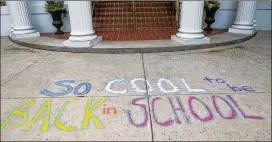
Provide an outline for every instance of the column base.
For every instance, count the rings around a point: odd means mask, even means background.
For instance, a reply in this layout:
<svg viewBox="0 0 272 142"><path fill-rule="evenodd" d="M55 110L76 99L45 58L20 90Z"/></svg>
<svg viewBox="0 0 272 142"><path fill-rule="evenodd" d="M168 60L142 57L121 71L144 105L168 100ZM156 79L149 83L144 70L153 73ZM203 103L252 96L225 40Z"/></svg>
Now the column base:
<svg viewBox="0 0 272 142"><path fill-rule="evenodd" d="M79 42L67 40L63 42L63 44L65 47L76 48L82 48L91 47L95 46L95 45L100 43L102 40L102 36L98 36L96 39L89 41L80 42L78 41Z"/></svg>
<svg viewBox="0 0 272 142"><path fill-rule="evenodd" d="M15 34L12 32L8 35L13 39L21 39L28 38L39 37L40 35L40 33L38 32L26 34Z"/></svg>
<svg viewBox="0 0 272 142"><path fill-rule="evenodd" d="M200 39L187 39L178 37L175 35L171 35L171 40L173 40L173 41L181 43L185 45L198 44L206 44L210 43L210 38L205 37Z"/></svg>
<svg viewBox="0 0 272 142"><path fill-rule="evenodd" d="M255 33L256 30L254 29L239 29L233 28L229 28L228 32L232 33L243 34L251 34Z"/></svg>

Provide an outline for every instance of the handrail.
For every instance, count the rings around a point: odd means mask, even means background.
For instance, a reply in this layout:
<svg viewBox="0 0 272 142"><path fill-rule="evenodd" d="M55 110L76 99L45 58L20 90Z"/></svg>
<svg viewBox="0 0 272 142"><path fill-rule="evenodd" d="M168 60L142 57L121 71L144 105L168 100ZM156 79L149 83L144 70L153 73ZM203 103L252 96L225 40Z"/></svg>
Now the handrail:
<svg viewBox="0 0 272 142"><path fill-rule="evenodd" d="M135 2L133 1L132 0L132 5L133 19L133 29L135 32L136 28L136 16L135 12L136 12L135 6Z"/></svg>
<svg viewBox="0 0 272 142"><path fill-rule="evenodd" d="M180 15L181 7L180 6L182 2L180 1L176 1L175 4L175 8L176 12L175 15L178 22L178 27L179 25L180 27L180 22L178 21L182 20L180 19Z"/></svg>
<svg viewBox="0 0 272 142"><path fill-rule="evenodd" d="M95 13L95 7L96 1L91 1L92 3L92 17L94 17Z"/></svg>

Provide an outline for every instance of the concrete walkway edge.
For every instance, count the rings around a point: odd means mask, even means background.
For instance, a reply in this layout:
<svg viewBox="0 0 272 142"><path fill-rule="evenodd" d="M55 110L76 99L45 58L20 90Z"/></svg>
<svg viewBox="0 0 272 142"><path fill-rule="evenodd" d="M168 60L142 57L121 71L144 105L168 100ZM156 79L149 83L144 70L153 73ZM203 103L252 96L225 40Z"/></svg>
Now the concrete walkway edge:
<svg viewBox="0 0 272 142"><path fill-rule="evenodd" d="M102 42L100 47L80 48L70 48L62 46L62 41L63 40L46 37L36 37L36 39L15 39L11 36L9 36L9 39L13 42L20 45L32 48L45 50L63 52L84 53L90 53L107 54L111 54L132 53L148 53L167 52L184 51L202 49L208 49L212 48L212 50L217 50L217 47L219 47L231 45L240 43L250 39L257 35L257 30L254 34L250 35L243 36L239 36L235 38L230 40L226 40L218 42L211 42L210 44L190 45L185 45L165 46L153 47L149 45L145 47L139 47L135 48L129 47L121 47L117 46L113 48L99 48L102 46L103 42ZM40 43L40 41L43 41L46 40L49 42L44 43ZM117 41L121 44L122 44L122 41ZM50 42L47 40L52 40L52 42ZM220 35L219 33L218 35L214 35L216 36ZM110 44L110 42L107 43Z"/></svg>

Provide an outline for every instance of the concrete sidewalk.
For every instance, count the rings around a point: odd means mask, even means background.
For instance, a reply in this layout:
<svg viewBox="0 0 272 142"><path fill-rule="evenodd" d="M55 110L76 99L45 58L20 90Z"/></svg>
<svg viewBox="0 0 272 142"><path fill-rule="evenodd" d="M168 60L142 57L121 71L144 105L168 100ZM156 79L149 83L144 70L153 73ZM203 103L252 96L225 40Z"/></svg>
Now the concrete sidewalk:
<svg viewBox="0 0 272 142"><path fill-rule="evenodd" d="M163 141L208 140L256 140L271 141L271 32L262 32L254 38L238 45L240 48L231 49L214 52L192 53L184 52L137 54L113 54L67 53L38 50L23 47L10 42L7 37L1 37L1 140L50 140L55 141L59 140L118 141Z"/></svg>

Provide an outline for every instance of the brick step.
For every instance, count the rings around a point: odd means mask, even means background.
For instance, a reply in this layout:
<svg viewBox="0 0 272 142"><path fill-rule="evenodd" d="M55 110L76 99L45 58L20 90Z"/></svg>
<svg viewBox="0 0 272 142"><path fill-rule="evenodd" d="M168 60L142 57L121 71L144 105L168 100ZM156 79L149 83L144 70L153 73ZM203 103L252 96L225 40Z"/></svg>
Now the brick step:
<svg viewBox="0 0 272 142"><path fill-rule="evenodd" d="M156 12L135 12L135 17L155 17L170 16L174 16L172 12L170 11L160 11Z"/></svg>
<svg viewBox="0 0 272 142"><path fill-rule="evenodd" d="M96 8L105 7L132 7L132 2L99 2L95 4ZM164 6L172 6L172 3L170 2L135 2L134 5L136 7L153 7L157 6L155 7Z"/></svg>
<svg viewBox="0 0 272 142"><path fill-rule="evenodd" d="M169 16L173 16L173 15L172 11L161 11L157 12L135 12L135 17L156 17ZM133 12L97 12L95 15L95 17L128 17L133 16Z"/></svg>
<svg viewBox="0 0 272 142"><path fill-rule="evenodd" d="M166 22L136 22L136 27L176 27L177 26L177 22L172 21L168 21Z"/></svg>
<svg viewBox="0 0 272 142"><path fill-rule="evenodd" d="M94 30L97 32L101 32L116 31L133 31L133 27L129 27L131 28L95 28ZM168 29L172 29L176 28L177 30L177 27L169 26L171 27L137 27L136 30L141 30L139 29L146 30L157 30Z"/></svg>
<svg viewBox="0 0 272 142"><path fill-rule="evenodd" d="M133 12L96 12L95 15L95 17L132 17L133 16Z"/></svg>
<svg viewBox="0 0 272 142"><path fill-rule="evenodd" d="M176 21L175 16L165 16L161 17L135 17L135 21L138 22L153 22L170 21L174 21L172 22ZM133 17L94 17L94 22L133 22Z"/></svg>
<svg viewBox="0 0 272 142"><path fill-rule="evenodd" d="M132 12L133 8L131 7L104 7L102 8L96 8L95 11L98 12Z"/></svg>
<svg viewBox="0 0 272 142"><path fill-rule="evenodd" d="M93 29L97 32L102 32L115 31L129 31L133 30L133 27L129 27L131 28L95 28Z"/></svg>
<svg viewBox="0 0 272 142"><path fill-rule="evenodd" d="M131 12L133 10L132 7L104 7L102 8L96 8L95 11L98 12ZM135 12L160 12L167 11L171 12L172 8L170 7L136 7L135 10Z"/></svg>
<svg viewBox="0 0 272 142"><path fill-rule="evenodd" d="M135 12L161 12L166 11L170 11L173 9L170 7L136 7L135 10Z"/></svg>
<svg viewBox="0 0 272 142"><path fill-rule="evenodd" d="M134 23L132 22L128 22L124 23L118 22L104 23L98 22L94 22L94 28L127 28L134 27ZM175 27L177 26L177 22L136 22L136 27Z"/></svg>
<svg viewBox="0 0 272 142"><path fill-rule="evenodd" d="M126 23L118 22L105 23L99 22L94 22L94 28L128 28L133 27L134 23L133 25L133 22L124 22Z"/></svg>

